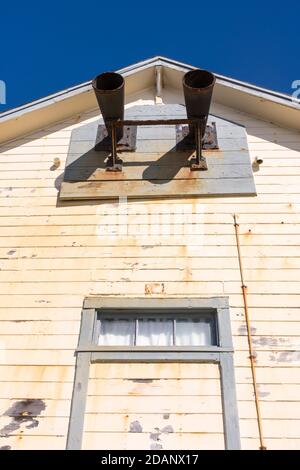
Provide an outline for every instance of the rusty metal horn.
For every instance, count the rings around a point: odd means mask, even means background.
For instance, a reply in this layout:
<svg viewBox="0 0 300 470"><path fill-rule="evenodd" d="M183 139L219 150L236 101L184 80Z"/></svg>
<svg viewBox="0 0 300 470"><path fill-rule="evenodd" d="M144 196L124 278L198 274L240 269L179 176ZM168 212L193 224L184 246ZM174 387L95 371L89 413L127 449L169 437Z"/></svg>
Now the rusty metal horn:
<svg viewBox="0 0 300 470"><path fill-rule="evenodd" d="M210 107L215 80L214 74L208 71L199 69L195 69L186 73L183 78L183 88L186 107L187 117L194 119L201 118L201 133L202 139L204 138L205 130ZM190 134L194 135L195 130L194 127L190 126Z"/></svg>
<svg viewBox="0 0 300 470"><path fill-rule="evenodd" d="M105 72L95 77L92 84L98 103L101 112L109 135L111 136L111 127L110 122L113 120L124 120L124 78L120 74L113 72ZM117 135L117 140L120 140L123 136L123 126L121 126L116 129Z"/></svg>

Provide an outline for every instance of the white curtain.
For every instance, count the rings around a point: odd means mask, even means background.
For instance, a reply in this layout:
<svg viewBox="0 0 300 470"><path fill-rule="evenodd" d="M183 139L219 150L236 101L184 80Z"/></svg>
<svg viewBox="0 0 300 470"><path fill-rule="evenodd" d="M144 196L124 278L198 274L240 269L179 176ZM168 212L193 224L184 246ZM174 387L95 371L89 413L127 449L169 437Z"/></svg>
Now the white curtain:
<svg viewBox="0 0 300 470"><path fill-rule="evenodd" d="M173 320L160 318L139 318L137 321L137 337L135 340L136 323L136 319L120 319L122 318L108 319L103 318L100 323L100 331L98 344L106 346L139 346L170 346L174 345L173 332ZM178 346L202 346L215 344L214 329L211 320L201 320L180 318L176 320L176 340L175 344Z"/></svg>
<svg viewBox="0 0 300 470"><path fill-rule="evenodd" d="M176 322L176 345L181 346L200 346L209 345L213 344L213 341L210 321L199 321L191 319L178 319Z"/></svg>
<svg viewBox="0 0 300 470"><path fill-rule="evenodd" d="M134 345L135 325L135 321L130 319L103 319L100 323L100 332L98 344L100 345L113 346Z"/></svg>
<svg viewBox="0 0 300 470"><path fill-rule="evenodd" d="M172 320L162 319L138 319L138 328L137 345L144 346L171 346L173 343L173 324Z"/></svg>

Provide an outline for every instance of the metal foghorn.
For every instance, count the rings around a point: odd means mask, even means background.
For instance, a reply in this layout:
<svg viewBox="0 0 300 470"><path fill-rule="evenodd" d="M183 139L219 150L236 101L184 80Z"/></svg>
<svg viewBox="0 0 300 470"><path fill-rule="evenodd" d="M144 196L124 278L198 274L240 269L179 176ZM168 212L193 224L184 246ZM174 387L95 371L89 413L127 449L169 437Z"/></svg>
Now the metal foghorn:
<svg viewBox="0 0 300 470"><path fill-rule="evenodd" d="M111 136L112 130L111 121L122 120L124 119L124 78L120 74L113 72L105 72L95 77L92 84L98 103L101 112L109 135ZM119 126L116 130L116 136L118 142L123 136L123 126Z"/></svg>
<svg viewBox="0 0 300 470"><path fill-rule="evenodd" d="M193 119L200 119L201 138L203 140L210 107L215 80L215 75L208 71L199 69L195 69L186 73L183 78L183 88L186 107L187 117ZM195 127L190 125L190 134L195 135Z"/></svg>

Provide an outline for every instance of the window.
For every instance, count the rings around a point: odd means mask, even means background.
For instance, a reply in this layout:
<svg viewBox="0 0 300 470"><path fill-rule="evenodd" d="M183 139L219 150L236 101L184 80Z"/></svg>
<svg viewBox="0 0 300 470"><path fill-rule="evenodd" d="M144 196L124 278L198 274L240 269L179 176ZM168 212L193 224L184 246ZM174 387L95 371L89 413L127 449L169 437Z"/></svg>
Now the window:
<svg viewBox="0 0 300 470"><path fill-rule="evenodd" d="M200 346L217 345L216 320L214 314L205 314L201 313L190 315L184 312L166 314L157 310L152 315L139 313L135 313L128 314L124 313L98 314L99 330L97 345L108 346L147 346L151 347L168 346Z"/></svg>
<svg viewBox="0 0 300 470"><path fill-rule="evenodd" d="M214 297L212 298L175 299L153 299L87 298L84 303L78 347L76 351L76 366L67 443L67 449L81 449L85 411L88 389L90 365L102 362L132 363L136 362L211 363L219 365L225 448L230 449L240 449L239 426L235 386L232 342L228 301L228 297Z"/></svg>

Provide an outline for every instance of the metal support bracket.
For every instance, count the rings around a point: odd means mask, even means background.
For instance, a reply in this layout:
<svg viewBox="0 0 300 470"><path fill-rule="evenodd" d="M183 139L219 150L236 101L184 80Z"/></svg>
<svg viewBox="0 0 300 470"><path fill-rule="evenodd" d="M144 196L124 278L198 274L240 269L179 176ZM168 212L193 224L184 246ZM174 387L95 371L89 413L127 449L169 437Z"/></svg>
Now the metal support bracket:
<svg viewBox="0 0 300 470"><path fill-rule="evenodd" d="M197 170L203 171L208 170L208 167L206 158L202 156L199 160L198 162L196 158L191 159L190 163L190 167L191 171L199 171Z"/></svg>
<svg viewBox="0 0 300 470"><path fill-rule="evenodd" d="M192 159L191 163L191 167L190 167L192 171L202 170L206 170L208 169L207 164L207 162L205 158L202 154L202 140L201 127L199 123L197 123L199 124L195 127L194 136L196 143L196 155L194 159Z"/></svg>
<svg viewBox="0 0 300 470"><path fill-rule="evenodd" d="M202 154L202 149L214 149L218 148L215 122L206 127L204 138L202 137L201 125L203 129L203 118L195 119L174 119L152 120L119 120L111 121L111 136L109 136L105 125L99 125L97 133L95 148L96 151L109 151L111 154L107 161L106 171L122 171L122 166L123 162L118 156L118 152L131 151L135 151L136 147L136 142L137 126L144 125L176 125L176 147L178 151L195 150L196 152L195 158L191 159L191 171L200 170L208 170L206 159ZM123 136L118 142L117 137L117 129L123 125ZM196 130L191 133L191 125ZM188 124L188 126L183 126L183 124Z"/></svg>
<svg viewBox="0 0 300 470"><path fill-rule="evenodd" d="M123 160L119 158L118 158L114 161L112 157L109 157L106 163L106 171L115 172L121 172L122 170Z"/></svg>
<svg viewBox="0 0 300 470"><path fill-rule="evenodd" d="M136 151L136 144L137 126L124 126L123 137L117 143L117 152L132 151ZM98 127L96 138L96 142L94 148L95 151L111 151L112 145L111 139L109 138L106 126L101 124Z"/></svg>
<svg viewBox="0 0 300 470"><path fill-rule="evenodd" d="M115 127L116 126L112 125L112 140L108 134L107 129L105 125L99 125L97 130L96 143L94 147L94 151L106 151L112 153L110 157L108 158L106 168L107 171L116 171L114 172L122 171L122 167L123 161L117 155L118 152L132 151L136 151L136 144L137 126L124 126L123 131L123 136L118 142L116 139Z"/></svg>
<svg viewBox="0 0 300 470"><path fill-rule="evenodd" d="M186 150L190 150L195 148L195 139L191 135L189 138L189 126L183 126L179 124L176 127L176 143L177 149L182 151ZM202 149L204 150L219 149L217 137L216 125L215 122L210 123L206 127L204 138L202 144Z"/></svg>
<svg viewBox="0 0 300 470"><path fill-rule="evenodd" d="M216 130L216 126L214 122L211 124L206 126L204 138L202 138L200 126L198 125L195 130L195 135L191 135L189 126L184 126L180 125L180 124L176 126L176 147L178 151L182 151L193 150L196 143L196 156L191 161L191 165L190 167L192 171L203 170L207 170L208 168L206 158L202 155L202 150L214 149L218 149L217 135Z"/></svg>

